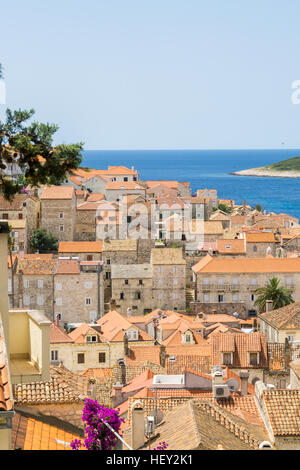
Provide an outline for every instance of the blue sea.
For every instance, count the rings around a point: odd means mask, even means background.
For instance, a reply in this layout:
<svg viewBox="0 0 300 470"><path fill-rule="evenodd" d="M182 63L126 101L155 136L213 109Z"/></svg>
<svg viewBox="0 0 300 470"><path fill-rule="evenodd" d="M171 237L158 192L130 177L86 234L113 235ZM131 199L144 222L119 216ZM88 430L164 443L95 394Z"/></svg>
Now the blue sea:
<svg viewBox="0 0 300 470"><path fill-rule="evenodd" d="M198 189L204 188L217 189L219 198L234 199L237 204L241 204L245 199L247 204L254 206L258 202L265 210L280 213L286 213L300 218L300 179L288 178L271 178L236 176L228 174L234 171L262 166L300 155L300 149L276 149L274 150L145 150L123 151L90 150L83 152L84 156L82 165L98 169L103 169L110 165L121 165L129 167L133 166L139 171L141 180L169 180L190 181L193 194Z"/></svg>

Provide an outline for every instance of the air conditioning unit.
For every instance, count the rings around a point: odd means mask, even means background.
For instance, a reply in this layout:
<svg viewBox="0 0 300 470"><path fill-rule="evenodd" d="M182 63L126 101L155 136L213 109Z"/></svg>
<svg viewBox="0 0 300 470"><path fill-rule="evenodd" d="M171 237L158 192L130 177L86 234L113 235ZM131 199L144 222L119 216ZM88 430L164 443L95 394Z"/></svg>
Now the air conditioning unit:
<svg viewBox="0 0 300 470"><path fill-rule="evenodd" d="M228 385L226 384L220 384L218 385L213 385L213 398L217 399L220 398L225 398L229 397L230 393L230 390Z"/></svg>

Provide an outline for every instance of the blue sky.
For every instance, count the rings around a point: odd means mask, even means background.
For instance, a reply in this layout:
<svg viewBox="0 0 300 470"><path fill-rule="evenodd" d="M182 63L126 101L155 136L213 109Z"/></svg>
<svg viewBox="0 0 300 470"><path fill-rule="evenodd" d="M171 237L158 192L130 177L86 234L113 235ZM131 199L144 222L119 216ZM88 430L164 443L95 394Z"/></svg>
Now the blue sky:
<svg viewBox="0 0 300 470"><path fill-rule="evenodd" d="M292 82L300 79L300 0L137 0L54 0L41 2L37 0L16 0L12 2L1 2L0 17L0 61L4 67L7 93L7 106L14 108L35 108L38 120L59 123L58 142L84 141L88 149L280 148L283 141L286 148L300 148L300 106L291 103ZM0 106L0 114L3 118L3 106Z"/></svg>

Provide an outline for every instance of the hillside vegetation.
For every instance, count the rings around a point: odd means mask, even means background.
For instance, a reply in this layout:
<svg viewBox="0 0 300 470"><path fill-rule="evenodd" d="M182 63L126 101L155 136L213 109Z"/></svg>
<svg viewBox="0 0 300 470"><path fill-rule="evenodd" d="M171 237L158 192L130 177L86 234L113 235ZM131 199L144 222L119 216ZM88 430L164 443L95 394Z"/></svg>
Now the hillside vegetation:
<svg viewBox="0 0 300 470"><path fill-rule="evenodd" d="M299 171L300 173L300 156L296 157L295 157L284 160L264 167L260 167L263 169L266 169L274 171Z"/></svg>

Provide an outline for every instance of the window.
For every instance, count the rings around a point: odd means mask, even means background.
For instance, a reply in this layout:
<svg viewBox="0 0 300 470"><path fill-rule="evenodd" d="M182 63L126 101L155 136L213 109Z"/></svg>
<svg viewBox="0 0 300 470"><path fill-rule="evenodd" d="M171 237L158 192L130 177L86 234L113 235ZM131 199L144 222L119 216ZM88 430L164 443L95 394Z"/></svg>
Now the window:
<svg viewBox="0 0 300 470"><path fill-rule="evenodd" d="M87 261L92 261L93 259L93 255L87 255Z"/></svg>
<svg viewBox="0 0 300 470"><path fill-rule="evenodd" d="M124 177L123 179L125 183L126 182L128 181L128 177Z"/></svg>
<svg viewBox="0 0 300 470"><path fill-rule="evenodd" d="M15 238L18 238L18 234L19 236L18 232L12 232L12 236Z"/></svg>
<svg viewBox="0 0 300 470"><path fill-rule="evenodd" d="M204 278L203 283L204 285L208 285L209 283L209 279L208 278Z"/></svg>
<svg viewBox="0 0 300 470"><path fill-rule="evenodd" d="M173 282L174 285L177 285L178 283L178 279L174 279Z"/></svg>
<svg viewBox="0 0 300 470"><path fill-rule="evenodd" d="M120 294L120 300L124 300L124 294L122 291Z"/></svg>
<svg viewBox="0 0 300 470"><path fill-rule="evenodd" d="M248 359L249 365L251 365L255 366L259 364L259 353L255 352L249 352L248 355Z"/></svg>
<svg viewBox="0 0 300 470"><path fill-rule="evenodd" d="M105 363L106 361L106 356L105 352L100 352L98 356L98 359L99 363Z"/></svg>
<svg viewBox="0 0 300 470"><path fill-rule="evenodd" d="M250 297L251 302L254 302L255 300L255 294L251 294Z"/></svg>
<svg viewBox="0 0 300 470"><path fill-rule="evenodd" d="M83 353L78 353L77 356L77 363L80 364L84 364L85 362L85 354Z"/></svg>
<svg viewBox="0 0 300 470"><path fill-rule="evenodd" d="M25 306L29 306L30 304L30 297L28 295L24 295L23 299L24 305Z"/></svg>
<svg viewBox="0 0 300 470"><path fill-rule="evenodd" d="M51 362L57 362L58 360L58 350L52 350L51 353Z"/></svg>
<svg viewBox="0 0 300 470"><path fill-rule="evenodd" d="M289 342L293 342L294 340L294 335L287 335L287 338Z"/></svg>
<svg viewBox="0 0 300 470"><path fill-rule="evenodd" d="M255 244L253 247L253 252L257 252L257 247Z"/></svg>
<svg viewBox="0 0 300 470"><path fill-rule="evenodd" d="M111 277L111 274L108 270L106 273L106 278L108 281Z"/></svg>
<svg viewBox="0 0 300 470"><path fill-rule="evenodd" d="M85 301L85 305L91 305L91 298L86 298Z"/></svg>
<svg viewBox="0 0 300 470"><path fill-rule="evenodd" d="M139 285L143 285L143 280L139 280Z"/></svg>
<svg viewBox="0 0 300 470"><path fill-rule="evenodd" d="M186 343L190 343L191 341L191 334L190 333L186 333L185 337L185 341Z"/></svg>
<svg viewBox="0 0 300 470"><path fill-rule="evenodd" d="M136 292L136 299L139 299L137 300L141 299L141 293L140 292Z"/></svg>
<svg viewBox="0 0 300 470"><path fill-rule="evenodd" d="M8 220L8 213L3 213L2 218L3 219Z"/></svg>
<svg viewBox="0 0 300 470"><path fill-rule="evenodd" d="M219 285L223 285L224 284L224 280L225 279L222 278L218 279L218 283Z"/></svg>
<svg viewBox="0 0 300 470"><path fill-rule="evenodd" d="M209 294L204 294L204 302L209 302L210 298Z"/></svg>
<svg viewBox="0 0 300 470"><path fill-rule="evenodd" d="M128 285L129 282L126 278L125 283L125 285Z"/></svg>
<svg viewBox="0 0 300 470"><path fill-rule="evenodd" d="M239 298L238 294L233 294L232 297L233 302L238 302Z"/></svg>
<svg viewBox="0 0 300 470"><path fill-rule="evenodd" d="M178 299L178 293L173 293L173 299Z"/></svg>
<svg viewBox="0 0 300 470"><path fill-rule="evenodd" d="M63 232L64 231L64 227L65 226L61 225L59 227L60 232Z"/></svg>
<svg viewBox="0 0 300 470"><path fill-rule="evenodd" d="M19 220L22 220L23 219L23 215L24 214L20 213L18 215Z"/></svg>
<svg viewBox="0 0 300 470"><path fill-rule="evenodd" d="M238 285L239 284L239 280L236 278L234 278L232 282L233 285Z"/></svg>
<svg viewBox="0 0 300 470"><path fill-rule="evenodd" d="M162 285L163 282L162 279L159 279L158 282L159 285Z"/></svg>
<svg viewBox="0 0 300 470"><path fill-rule="evenodd" d="M61 306L62 304L62 298L56 298L56 305L57 305Z"/></svg>
<svg viewBox="0 0 300 470"><path fill-rule="evenodd" d="M256 285L256 278L252 278L254 279L251 279L251 285Z"/></svg>
<svg viewBox="0 0 300 470"><path fill-rule="evenodd" d="M27 280L25 279L23 283L24 287L25 288L29 288L29 280Z"/></svg>
<svg viewBox="0 0 300 470"><path fill-rule="evenodd" d="M163 294L162 293L158 293L158 299L162 299L163 298Z"/></svg>
<svg viewBox="0 0 300 470"><path fill-rule="evenodd" d="M62 284L61 283L57 283L56 285L56 289L59 291L63 290L62 289Z"/></svg>
<svg viewBox="0 0 300 470"><path fill-rule="evenodd" d="M107 265L110 265L111 264L110 259L107 259Z"/></svg>
<svg viewBox="0 0 300 470"><path fill-rule="evenodd" d="M62 213L60 213L59 216L60 219L63 219L64 218L64 214Z"/></svg>
<svg viewBox="0 0 300 470"><path fill-rule="evenodd" d="M177 268L175 265L173 268L173 273L176 273L177 272Z"/></svg>
<svg viewBox="0 0 300 470"><path fill-rule="evenodd" d="M137 330L130 330L132 331L127 331L126 333L129 340L138 340L138 334Z"/></svg>
<svg viewBox="0 0 300 470"><path fill-rule="evenodd" d="M44 296L37 296L37 305L42 306L44 303Z"/></svg>
<svg viewBox="0 0 300 470"><path fill-rule="evenodd" d="M93 342L93 343L97 342L97 336L93 335L94 336L89 335L87 336L86 337L86 342L89 343Z"/></svg>
<svg viewBox="0 0 300 470"><path fill-rule="evenodd" d="M92 288L92 282L86 282L85 284L85 288L88 289Z"/></svg>
<svg viewBox="0 0 300 470"><path fill-rule="evenodd" d="M218 297L218 301L219 303L224 302L224 295L223 294L219 294Z"/></svg>
<svg viewBox="0 0 300 470"><path fill-rule="evenodd" d="M43 280L38 280L37 285L38 288L43 288Z"/></svg>
<svg viewBox="0 0 300 470"><path fill-rule="evenodd" d="M233 359L233 353L231 352L223 352L222 355L222 363L225 365L232 365Z"/></svg>

